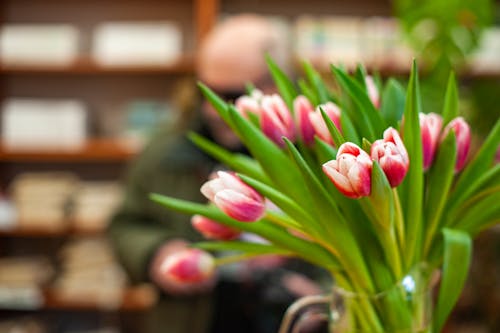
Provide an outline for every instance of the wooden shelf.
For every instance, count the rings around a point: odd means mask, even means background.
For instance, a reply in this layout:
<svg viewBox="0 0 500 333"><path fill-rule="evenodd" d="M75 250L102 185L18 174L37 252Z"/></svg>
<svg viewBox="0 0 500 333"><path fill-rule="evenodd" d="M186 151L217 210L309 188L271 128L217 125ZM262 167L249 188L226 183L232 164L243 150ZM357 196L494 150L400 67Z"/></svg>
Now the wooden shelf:
<svg viewBox="0 0 500 333"><path fill-rule="evenodd" d="M27 226L23 226L21 222L20 226L15 227L10 229L0 229L0 237L8 237L31 238L61 237L72 236L92 236L104 234L104 230L98 229L87 229L71 227L65 228L55 228Z"/></svg>
<svg viewBox="0 0 500 333"><path fill-rule="evenodd" d="M0 74L22 74L45 75L57 74L64 75L110 75L114 74L121 75L146 75L189 74L193 74L195 67L193 56L184 56L171 65L145 65L115 66L104 66L99 64L88 58L82 58L69 65L58 66L52 65L28 65L24 64L14 65L0 65Z"/></svg>
<svg viewBox="0 0 500 333"><path fill-rule="evenodd" d="M69 298L62 295L55 289L50 289L44 290L44 302L43 309L75 311L94 311L98 310L105 311L145 311L152 307L157 302L157 291L150 285L146 284L127 288L124 292L122 300L119 304L108 304L105 302L90 298L73 297Z"/></svg>
<svg viewBox="0 0 500 333"><path fill-rule="evenodd" d="M11 148L0 142L0 162L86 162L99 161L103 162L108 161L127 161L137 155L139 148L124 140L99 138L101 139L90 139L83 145L79 147L70 149L66 148L49 148L45 147L41 148L30 147L16 148Z"/></svg>

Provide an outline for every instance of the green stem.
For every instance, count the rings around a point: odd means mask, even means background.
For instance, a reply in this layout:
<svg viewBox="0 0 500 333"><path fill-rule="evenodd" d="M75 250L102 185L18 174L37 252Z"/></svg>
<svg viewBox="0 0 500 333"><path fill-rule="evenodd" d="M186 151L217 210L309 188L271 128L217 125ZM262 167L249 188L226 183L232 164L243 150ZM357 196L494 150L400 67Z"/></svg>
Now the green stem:
<svg viewBox="0 0 500 333"><path fill-rule="evenodd" d="M401 257L395 233L393 227L389 230L379 230L379 235L381 243L385 253L386 258L390 264L390 268L394 275L395 280L398 281L402 276L402 270Z"/></svg>
<svg viewBox="0 0 500 333"><path fill-rule="evenodd" d="M405 236L404 219L402 211L401 204L398 193L396 188L393 188L394 203L395 211L395 225L398 243L399 244L399 248L402 254L404 251L406 246L405 241Z"/></svg>
<svg viewBox="0 0 500 333"><path fill-rule="evenodd" d="M365 297L359 303L360 308L356 309L356 307L351 301L350 305L346 304L346 312L352 312L355 318L358 313L357 317L362 331L377 333L383 333L383 327L381 324L375 309L371 305ZM351 284L348 277L338 274L335 277L338 285L345 290L351 291L355 293L363 293L356 284ZM359 311L362 315L359 315Z"/></svg>
<svg viewBox="0 0 500 333"><path fill-rule="evenodd" d="M216 266L220 266L239 262L253 258L257 256L258 255L245 253L246 254L230 255L216 258L215 260L215 264Z"/></svg>

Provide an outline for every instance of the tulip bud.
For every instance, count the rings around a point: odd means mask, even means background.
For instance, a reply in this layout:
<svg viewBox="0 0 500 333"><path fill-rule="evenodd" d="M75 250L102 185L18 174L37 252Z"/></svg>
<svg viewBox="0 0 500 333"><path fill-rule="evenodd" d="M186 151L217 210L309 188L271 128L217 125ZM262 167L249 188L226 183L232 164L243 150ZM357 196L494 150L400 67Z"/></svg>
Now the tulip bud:
<svg viewBox="0 0 500 333"><path fill-rule="evenodd" d="M260 117L261 111L261 105L260 105L263 95L261 91L255 88L251 95L243 95L236 99L235 104L236 109L246 118L249 112L254 114Z"/></svg>
<svg viewBox="0 0 500 333"><path fill-rule="evenodd" d="M391 186L394 187L398 186L403 180L409 168L409 160L407 151L398 133L394 128L390 127L384 131L383 138L382 140L378 140L373 143L371 147L371 155L372 159L378 161L388 180Z"/></svg>
<svg viewBox="0 0 500 333"><path fill-rule="evenodd" d="M423 162L424 170L427 170L431 165L433 161L435 154L441 130L442 126L442 118L440 115L433 113L426 114L420 113L419 116L421 132L422 143L423 153Z"/></svg>
<svg viewBox="0 0 500 333"><path fill-rule="evenodd" d="M166 278L174 281L186 283L197 283L205 281L211 278L215 271L215 262L212 256L208 253L199 249L193 249L189 248L173 253L166 257L165 261L161 264L160 269L161 274L164 274Z"/></svg>
<svg viewBox="0 0 500 333"><path fill-rule="evenodd" d="M462 117L457 117L451 121L445 128L442 137L442 141L447 136L450 130L454 131L456 137L457 151L457 158L455 166L455 172L459 172L464 166L466 161L470 146L471 137L469 125L467 123Z"/></svg>
<svg viewBox="0 0 500 333"><path fill-rule="evenodd" d="M322 140L330 144L333 144L333 140L331 136L327 126L321 114L320 107L332 121L338 130L341 131L340 118L341 114L341 110L337 105L332 102L327 102L327 103L320 105L316 108L315 112L309 114L309 118L317 136Z"/></svg>
<svg viewBox="0 0 500 333"><path fill-rule="evenodd" d="M370 76L366 76L365 79L365 83L367 91L368 96L372 103L376 108L379 108L380 104L380 100L379 93L378 89L372 77Z"/></svg>
<svg viewBox="0 0 500 333"><path fill-rule="evenodd" d="M285 143L282 139L283 136L292 141L295 141L295 129L292 116L283 99L278 94L267 96L262 97L262 104L261 125L263 133L280 147L284 147Z"/></svg>
<svg viewBox="0 0 500 333"><path fill-rule="evenodd" d="M294 103L294 112L299 133L302 139L306 145L311 145L314 141L315 130L310 121L309 114L314 113L314 108L310 101L304 96L300 95L295 98Z"/></svg>
<svg viewBox="0 0 500 333"><path fill-rule="evenodd" d="M194 215L191 219L191 223L193 227L205 237L208 239L223 240L232 240L238 237L241 233L238 229L232 228L200 215Z"/></svg>
<svg viewBox="0 0 500 333"><path fill-rule="evenodd" d="M337 153L336 159L325 163L322 168L325 173L338 189L342 193L348 197L353 198L357 198L370 195L371 189L371 172L373 163L368 154L359 147L353 143L347 142L340 146Z"/></svg>
<svg viewBox="0 0 500 333"><path fill-rule="evenodd" d="M265 214L265 203L264 199L259 193L239 179L236 175L227 172L219 171L216 178L208 181L201 187L201 193L211 201L225 213L235 219L244 222L249 222L258 220Z"/></svg>

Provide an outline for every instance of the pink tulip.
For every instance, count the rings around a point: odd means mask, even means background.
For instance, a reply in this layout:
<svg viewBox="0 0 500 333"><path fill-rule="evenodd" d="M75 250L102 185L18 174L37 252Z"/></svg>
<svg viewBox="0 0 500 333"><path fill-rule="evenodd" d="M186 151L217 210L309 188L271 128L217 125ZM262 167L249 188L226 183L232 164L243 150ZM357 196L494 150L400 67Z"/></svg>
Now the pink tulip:
<svg viewBox="0 0 500 333"><path fill-rule="evenodd" d="M333 144L333 140L331 136L327 126L321 115L320 108L322 109L333 122L337 129L341 132L340 118L341 114L341 110L337 105L332 102L327 102L327 103L320 105L316 108L315 112L309 114L309 118L317 136L322 140L330 144Z"/></svg>
<svg viewBox="0 0 500 333"><path fill-rule="evenodd" d="M369 155L359 147L353 143L347 142L340 146L337 153L336 160L332 160L323 164L323 170L338 189L342 193L348 197L353 198L357 198L370 195L371 190L371 179L372 161Z"/></svg>
<svg viewBox="0 0 500 333"><path fill-rule="evenodd" d="M306 145L311 145L314 141L315 130L310 121L309 114L314 113L314 108L310 101L304 96L300 95L295 98L294 103L294 112L299 133L302 139Z"/></svg>
<svg viewBox="0 0 500 333"><path fill-rule="evenodd" d="M470 132L470 128L466 121L461 117L457 117L451 121L445 128L442 136L442 140L447 136L450 130L454 131L456 137L457 151L457 158L455 166L455 172L459 172L464 166L466 161L470 146L471 136Z"/></svg>
<svg viewBox="0 0 500 333"><path fill-rule="evenodd" d="M229 240L236 239L241 233L238 229L232 228L200 215L194 215L191 219L191 223L193 227L205 237L208 239L223 240Z"/></svg>
<svg viewBox="0 0 500 333"><path fill-rule="evenodd" d="M388 180L391 186L394 187L398 186L403 180L409 168L409 160L407 151L398 133L394 128L390 127L384 131L383 138L382 140L378 140L373 143L371 147L371 156L373 160L378 161Z"/></svg>
<svg viewBox="0 0 500 333"><path fill-rule="evenodd" d="M292 141L295 139L295 129L292 116L288 108L282 98L278 94L267 95L262 98L262 104L261 125L263 133L280 147L284 147L285 144L281 137L285 137Z"/></svg>
<svg viewBox="0 0 500 333"><path fill-rule="evenodd" d="M214 275L215 269L215 262L212 256L208 253L199 249L194 249L188 248L169 255L161 265L160 270L161 274L164 274L166 278L175 281L185 283L197 283L206 281Z"/></svg>
<svg viewBox="0 0 500 333"><path fill-rule="evenodd" d="M365 79L365 83L367 91L367 93L371 101L376 108L379 108L380 104L380 100L379 93L378 89L372 77L370 76L366 76Z"/></svg>
<svg viewBox="0 0 500 333"><path fill-rule="evenodd" d="M264 199L259 193L239 179L235 174L222 171L218 171L217 177L206 182L201 188L201 193L211 201L225 213L235 219L244 222L249 222L258 220L265 214L265 203Z"/></svg>
<svg viewBox="0 0 500 333"><path fill-rule="evenodd" d="M423 151L423 160L424 170L427 170L432 164L435 154L439 140L440 134L442 127L442 118L440 115L433 113L426 114L420 113L419 116L421 132L422 143Z"/></svg>
<svg viewBox="0 0 500 333"><path fill-rule="evenodd" d="M239 97L235 102L235 107L243 116L247 117L248 113L252 113L260 117L261 111L261 107L260 103L263 96L262 92L255 88L251 95L244 95Z"/></svg>

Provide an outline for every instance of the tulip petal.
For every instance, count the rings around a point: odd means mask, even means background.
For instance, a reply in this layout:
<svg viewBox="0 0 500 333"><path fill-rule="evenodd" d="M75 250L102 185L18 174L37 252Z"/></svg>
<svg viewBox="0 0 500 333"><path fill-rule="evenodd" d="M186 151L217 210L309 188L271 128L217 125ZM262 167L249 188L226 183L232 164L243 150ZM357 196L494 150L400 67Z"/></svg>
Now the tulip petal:
<svg viewBox="0 0 500 333"><path fill-rule="evenodd" d="M223 240L232 240L238 237L241 233L238 229L232 228L212 220L200 215L194 215L191 219L191 223L193 227L205 237L208 239Z"/></svg>
<svg viewBox="0 0 500 333"><path fill-rule="evenodd" d="M187 249L171 254L163 263L160 269L167 278L178 282L187 283L196 283L204 281L210 278L214 274L215 262L211 255L199 249Z"/></svg>
<svg viewBox="0 0 500 333"><path fill-rule="evenodd" d="M226 189L217 193L214 199L214 203L225 213L229 216L239 221L246 222L252 222L260 219L264 215L265 209L263 202L251 199L251 198L233 190Z"/></svg>

